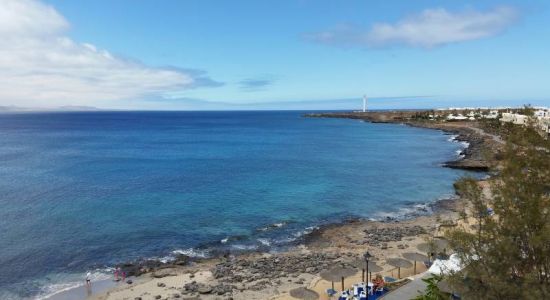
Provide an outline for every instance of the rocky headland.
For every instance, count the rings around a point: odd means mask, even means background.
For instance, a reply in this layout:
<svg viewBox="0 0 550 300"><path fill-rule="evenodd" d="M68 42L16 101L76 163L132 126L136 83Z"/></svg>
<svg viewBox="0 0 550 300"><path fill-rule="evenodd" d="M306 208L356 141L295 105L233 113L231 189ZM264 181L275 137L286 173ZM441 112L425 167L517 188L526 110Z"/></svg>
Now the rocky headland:
<svg viewBox="0 0 550 300"><path fill-rule="evenodd" d="M468 143L468 147L463 150L459 159L443 163L444 168L445 167L475 171L488 171L491 167L495 165L498 158L498 154L503 142L499 137L485 132L480 128L478 121L471 121L449 122L438 120L430 120L417 117L428 112L413 110L410 111L391 111L369 112L350 112L318 113L306 114L305 117L316 118L341 118L361 120L373 123L387 123L404 124L410 126L440 130L455 136L456 141Z"/></svg>

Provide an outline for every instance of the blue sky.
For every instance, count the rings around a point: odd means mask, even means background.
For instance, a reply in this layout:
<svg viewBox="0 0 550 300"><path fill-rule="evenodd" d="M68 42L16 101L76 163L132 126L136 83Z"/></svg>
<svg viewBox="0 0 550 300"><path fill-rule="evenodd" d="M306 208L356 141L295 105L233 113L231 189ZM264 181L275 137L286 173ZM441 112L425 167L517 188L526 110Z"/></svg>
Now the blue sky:
<svg viewBox="0 0 550 300"><path fill-rule="evenodd" d="M39 107L81 105L108 108L148 109L334 109L359 107L361 94L372 97L371 105L375 108L520 105L526 103L550 106L550 4L545 1L317 1L299 0L277 1L131 1L3 0L8 21L0 21L2 42L11 45L3 50L11 60L0 63L8 71L0 72L7 91L0 92L0 105Z"/></svg>

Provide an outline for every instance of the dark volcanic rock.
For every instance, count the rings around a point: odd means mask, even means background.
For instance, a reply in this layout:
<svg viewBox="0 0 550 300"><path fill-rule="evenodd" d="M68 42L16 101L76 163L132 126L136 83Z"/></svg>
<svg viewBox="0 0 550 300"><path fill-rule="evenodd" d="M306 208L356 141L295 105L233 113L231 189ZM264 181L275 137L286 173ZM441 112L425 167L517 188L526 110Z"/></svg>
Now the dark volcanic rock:
<svg viewBox="0 0 550 300"><path fill-rule="evenodd" d="M484 172L489 171L490 166L485 161L481 161L469 159L464 159L462 160L445 162L442 166L455 169L461 169L473 171L477 171Z"/></svg>
<svg viewBox="0 0 550 300"><path fill-rule="evenodd" d="M242 258L217 264L212 270L214 277L221 283L253 283L248 289L261 289L277 281L278 278L288 277L297 278L299 274L304 273L316 274L330 265L333 261L335 257L331 255L323 253L312 253L307 255L295 256L278 256L264 257L252 260Z"/></svg>

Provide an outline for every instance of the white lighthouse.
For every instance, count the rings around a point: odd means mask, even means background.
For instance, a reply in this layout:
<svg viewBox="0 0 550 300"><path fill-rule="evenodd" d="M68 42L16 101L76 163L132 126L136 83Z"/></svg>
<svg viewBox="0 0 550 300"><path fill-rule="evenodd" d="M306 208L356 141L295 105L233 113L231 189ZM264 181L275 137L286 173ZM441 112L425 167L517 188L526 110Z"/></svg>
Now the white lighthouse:
<svg viewBox="0 0 550 300"><path fill-rule="evenodd" d="M363 112L366 112L367 110L367 97L365 94L363 97Z"/></svg>

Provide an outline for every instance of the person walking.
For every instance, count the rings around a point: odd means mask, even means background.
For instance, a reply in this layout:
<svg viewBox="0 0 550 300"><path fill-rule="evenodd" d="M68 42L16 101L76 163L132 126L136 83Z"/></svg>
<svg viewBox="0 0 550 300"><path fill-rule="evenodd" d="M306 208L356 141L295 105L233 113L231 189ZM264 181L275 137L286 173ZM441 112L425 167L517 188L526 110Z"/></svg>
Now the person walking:
<svg viewBox="0 0 550 300"><path fill-rule="evenodd" d="M87 287L91 287L91 274L92 276L91 272L87 272L86 275L85 279L86 281L86 285Z"/></svg>

